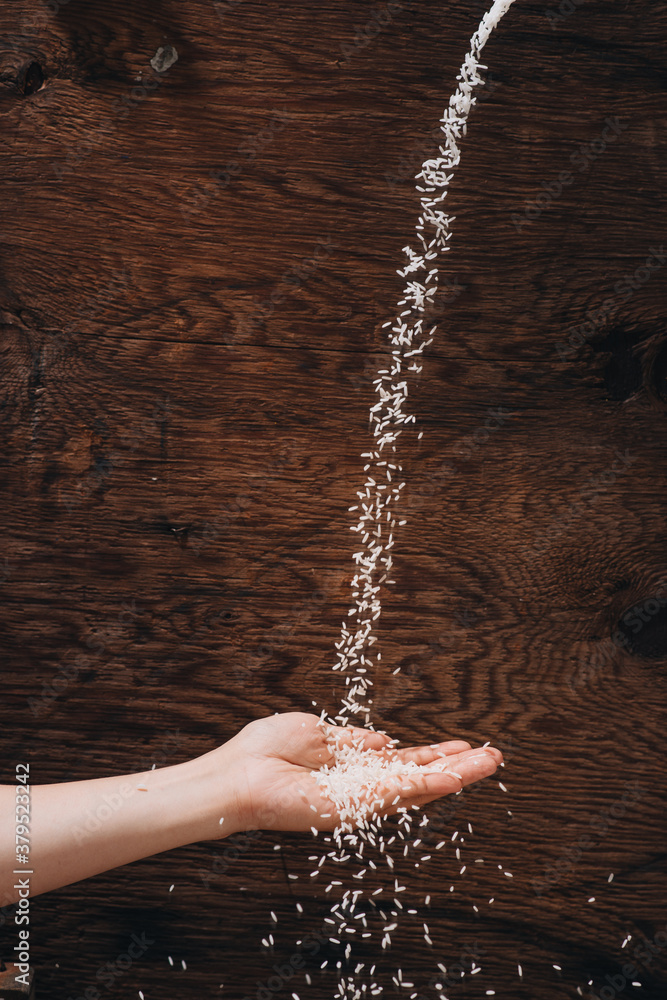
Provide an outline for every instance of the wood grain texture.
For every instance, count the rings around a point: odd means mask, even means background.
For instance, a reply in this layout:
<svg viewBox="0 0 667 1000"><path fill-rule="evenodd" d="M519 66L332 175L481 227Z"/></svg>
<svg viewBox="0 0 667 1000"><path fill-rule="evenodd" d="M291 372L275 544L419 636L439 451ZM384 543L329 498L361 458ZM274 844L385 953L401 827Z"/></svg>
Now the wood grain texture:
<svg viewBox="0 0 667 1000"><path fill-rule="evenodd" d="M319 703L334 710L342 691L332 647L348 608L353 546L348 510L362 481L373 376L389 353L382 328L402 294L402 248L412 240L418 203L412 186L486 3L404 4L312 3L30 3L18 0L0 10L0 114L3 123L0 311L3 545L0 556L3 638L2 744L5 782L26 759L35 783L85 778L185 760L227 739L251 718ZM664 742L667 611L654 602L667 578L665 511L667 432L666 232L667 11L646 2L549 5L517 0L484 51L490 85L473 113L447 203L456 220L433 318L439 329L410 396L424 437L404 436L405 524L395 544L395 584L384 593L380 637L387 674L376 678L375 722L409 743L448 734L504 748L506 795L494 779L432 807L427 846L462 830L461 862L450 845L426 866L406 859L407 904L433 900L427 914L401 923L389 957L358 946L354 959L374 964L389 997L397 965L426 998L437 961L482 972L446 983L449 999L558 1000L603 992L656 1000L667 995ZM85 995L158 998L250 997L329 911L322 881L309 879L311 838L262 834L225 857L226 842L193 845L53 893L33 903L38 996L61 1000ZM271 996L331 1000L336 978L318 968L334 949L307 958L314 984L286 983ZM97 975L144 932L152 943L122 977ZM150 67L158 47L174 46L179 60L160 75ZM387 22L372 43L355 48L355 34L381 15ZM260 951L271 908L280 916L273 955ZM11 957L16 928L4 909L2 956ZM629 960L642 987L617 986ZM432 929L433 949L420 936L423 918ZM644 938L658 950L632 957Z"/></svg>

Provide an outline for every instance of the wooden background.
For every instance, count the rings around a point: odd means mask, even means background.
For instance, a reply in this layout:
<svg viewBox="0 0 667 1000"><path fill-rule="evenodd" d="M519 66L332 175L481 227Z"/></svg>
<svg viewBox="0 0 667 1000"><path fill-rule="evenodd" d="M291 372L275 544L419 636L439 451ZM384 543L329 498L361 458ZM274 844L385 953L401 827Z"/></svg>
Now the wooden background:
<svg viewBox="0 0 667 1000"><path fill-rule="evenodd" d="M354 542L348 508L362 482L373 377L388 352L382 329L402 294L403 247L412 241L418 206L413 183L486 3L229 2L15 2L0 11L2 426L2 781L27 759L34 784L79 779L173 763L204 753L259 715L319 705L336 710L342 689L331 669L341 621L347 614ZM450 1000L572 998L581 995L664 998L667 988L664 713L667 613L656 596L666 580L667 329L664 265L637 272L666 237L667 6L653 1L548 5L517 0L483 53L492 85L474 110L447 205L456 218L450 253L442 256L439 328L412 401L425 437L404 436L406 525L396 540L395 587L384 595L380 634L387 674L376 678L375 722L409 743L451 735L504 748L506 795L495 779L434 807L427 845L473 824L462 850L464 877L450 848L409 875L409 901L432 897L429 915L402 922L390 956L357 952L394 997L391 975L398 964L425 998L438 960L450 967L476 948L483 971L447 986ZM326 895L308 878L310 837L264 835L225 861L226 842L195 844L33 900L33 939L40 998L114 997L249 997L328 911ZM312 987L300 977L270 996L332 999L336 987L321 950L311 961ZM108 987L96 975L144 931L153 943ZM270 908L280 916L274 955L261 952ZM643 940L658 944L635 960L637 988L621 972ZM11 955L17 931L4 908L2 955ZM159 74L149 61L168 45L179 60ZM603 150L599 139L609 117L617 125ZM432 927L433 950L420 937L422 918Z"/></svg>

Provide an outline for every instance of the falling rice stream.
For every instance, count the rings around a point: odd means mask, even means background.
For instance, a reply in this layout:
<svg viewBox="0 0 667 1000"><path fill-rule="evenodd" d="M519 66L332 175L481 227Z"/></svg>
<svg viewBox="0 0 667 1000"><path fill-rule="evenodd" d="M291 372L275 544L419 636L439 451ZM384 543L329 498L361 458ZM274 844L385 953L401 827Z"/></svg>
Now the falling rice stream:
<svg viewBox="0 0 667 1000"><path fill-rule="evenodd" d="M391 348L391 365L378 371L375 383L376 401L369 410L374 441L362 455L367 479L351 509L359 518L353 528L361 542L353 556L355 571L351 582L353 605L342 625L334 670L345 676L346 691L339 713L332 718L323 711L322 722L336 726L356 725L372 729L372 675L382 669L381 653L374 649L383 586L392 584L392 553L396 529L406 523L395 519L405 484L397 445L404 431L415 431L416 417L407 411L409 381L422 370L421 360L437 329L425 320L438 289L438 257L449 250L452 221L444 207L447 190L460 159L459 140L466 135L468 116L476 101L473 90L484 83L479 58L484 45L514 0L496 0L481 20L457 77L458 85L441 120L443 139L438 156L425 161L416 177L421 206L416 229L416 245L405 247L406 263L397 273L407 281L395 320L385 323ZM342 952L339 959L324 959L320 967L335 966L337 981L336 999L353 1000L380 995L384 988L375 981L376 965L358 961L352 968L351 956L356 941L368 947L374 937L381 942L377 961L385 960L392 934L408 913L417 920L427 946L434 946L428 922L401 902L407 879L403 869L408 858L417 867L431 859L417 850L422 843L418 831L428 823L426 815L417 808L400 810L396 831L385 840L381 817L366 818L359 827L345 823L332 834L323 836L324 848L310 877L316 879L331 871L325 892L331 904L326 922L328 941ZM407 996L418 997L417 987L398 967L393 976L393 984ZM342 866L359 868L344 882ZM457 831L452 839L461 844L464 839ZM452 847L460 863L460 846ZM445 966L435 963L444 977ZM446 841L441 841L434 850L443 848ZM437 996L446 997L435 985ZM301 1000L297 990L291 997ZM429 895L423 902L429 909Z"/></svg>

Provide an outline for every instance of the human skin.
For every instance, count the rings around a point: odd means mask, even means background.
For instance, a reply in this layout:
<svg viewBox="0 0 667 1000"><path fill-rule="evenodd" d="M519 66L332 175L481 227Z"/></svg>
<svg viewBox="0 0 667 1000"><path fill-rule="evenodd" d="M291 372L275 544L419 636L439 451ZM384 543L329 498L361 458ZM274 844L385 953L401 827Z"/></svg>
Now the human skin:
<svg viewBox="0 0 667 1000"><path fill-rule="evenodd" d="M194 843L224 838L242 831L260 829L282 831L334 830L340 820L334 805L322 793L312 771L333 763L332 742L337 738L340 745L363 738L363 748L425 766L446 759L451 772L420 772L375 790L373 811L386 815L413 805L421 806L495 772L503 757L494 747L473 750L468 743L458 740L398 750L390 744L390 737L369 730L326 726L314 715L296 712L275 715L252 722L226 743L195 759L151 771L30 787L29 865L23 867L15 859L15 785L0 785L0 893L8 902L19 898L17 869L29 868L30 897L35 896L152 855Z"/></svg>

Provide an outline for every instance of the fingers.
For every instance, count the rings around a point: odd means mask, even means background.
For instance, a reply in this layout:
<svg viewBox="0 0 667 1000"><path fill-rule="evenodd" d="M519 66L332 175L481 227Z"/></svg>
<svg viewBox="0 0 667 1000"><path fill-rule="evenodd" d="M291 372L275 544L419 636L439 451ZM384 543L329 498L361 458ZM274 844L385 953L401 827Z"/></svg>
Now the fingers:
<svg viewBox="0 0 667 1000"><path fill-rule="evenodd" d="M381 733L359 727L345 727L327 726L325 732L327 742L341 746L359 745L363 749L381 750L387 747L391 737Z"/></svg>
<svg viewBox="0 0 667 1000"><path fill-rule="evenodd" d="M400 775L391 780L376 791L377 798L381 798L383 811L393 815L399 808L424 805L444 795L457 793L464 787L494 773L502 758L500 751L490 748L474 750L470 749L448 757L446 770L419 772L413 775ZM443 761L441 756L437 762Z"/></svg>
<svg viewBox="0 0 667 1000"><path fill-rule="evenodd" d="M459 753L471 749L470 744L462 740L451 740L428 746L411 747L397 750L389 746L391 740L388 735L359 727L343 727L327 726L331 741L337 738L338 745L343 746L350 745L360 739L362 740L362 749L386 750L404 761L411 760L418 764L428 763L441 757Z"/></svg>
<svg viewBox="0 0 667 1000"><path fill-rule="evenodd" d="M503 762L503 753L498 749L490 746L484 748L485 752L491 755L495 761L498 766Z"/></svg>
<svg viewBox="0 0 667 1000"><path fill-rule="evenodd" d="M402 805L407 806L425 804L439 797L460 791L462 788L494 773L502 759L502 754L494 748L486 748L482 750L470 750L449 758L447 770L440 772L422 772L414 776L407 776L402 782Z"/></svg>
<svg viewBox="0 0 667 1000"><path fill-rule="evenodd" d="M447 762L448 766L446 770L416 772L414 775L396 775L389 778L379 786L374 788L367 801L368 811L376 813L393 814L402 809L426 804L442 796L459 792L463 787L491 774L497 769L501 752L489 749L467 750L457 755L450 755Z"/></svg>
<svg viewBox="0 0 667 1000"><path fill-rule="evenodd" d="M433 763L444 764L446 768L445 773L449 772L458 773L462 775L469 774L471 780L475 780L481 766L489 767L488 774L493 773L502 761L502 753L494 747L468 749L461 752L439 757Z"/></svg>
<svg viewBox="0 0 667 1000"><path fill-rule="evenodd" d="M454 755L471 750L470 745L464 741L449 741L449 742L430 747L412 747L396 751L397 758L406 763L410 761L420 765L429 763L446 758L450 758Z"/></svg>
<svg viewBox="0 0 667 1000"><path fill-rule="evenodd" d="M471 749L470 744L462 740L452 740L450 741L443 742L437 745L437 749L441 752L448 755L455 753L459 753Z"/></svg>
<svg viewBox="0 0 667 1000"><path fill-rule="evenodd" d="M411 761L419 765L425 765L445 760L449 766L461 759L467 754L486 752L493 756L497 764L502 762L502 754L497 749L489 747L472 749L467 742L454 740L427 747L413 747L397 751L396 755L398 759L406 763Z"/></svg>

